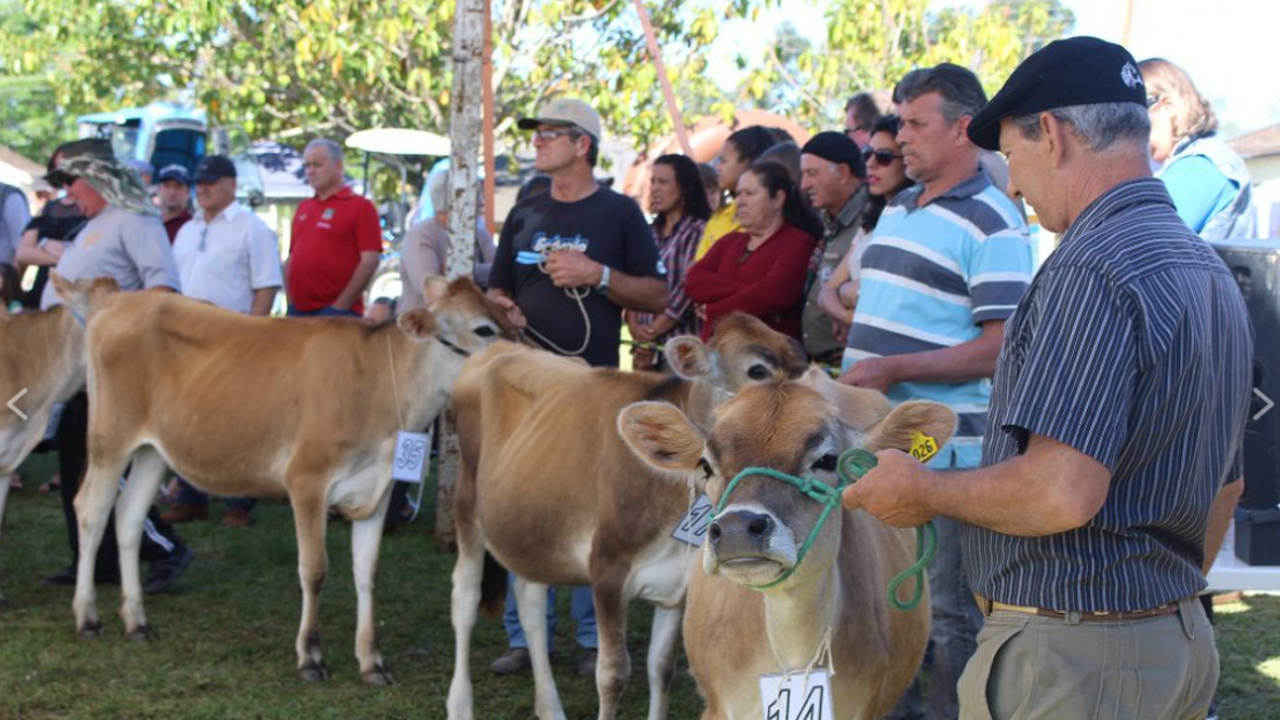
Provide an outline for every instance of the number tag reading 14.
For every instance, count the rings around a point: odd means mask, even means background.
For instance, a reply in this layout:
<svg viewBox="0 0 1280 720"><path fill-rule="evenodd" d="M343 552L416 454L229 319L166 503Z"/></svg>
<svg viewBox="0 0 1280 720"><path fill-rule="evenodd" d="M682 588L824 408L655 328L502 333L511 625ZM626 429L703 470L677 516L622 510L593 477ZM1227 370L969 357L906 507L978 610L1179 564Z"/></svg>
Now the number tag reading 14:
<svg viewBox="0 0 1280 720"><path fill-rule="evenodd" d="M759 678L764 720L834 720L829 673L824 669L816 669L808 673L798 672L787 678L781 675L766 675Z"/></svg>
<svg viewBox="0 0 1280 720"><path fill-rule="evenodd" d="M393 464L392 479L416 484L422 482L426 467L431 445L431 433L418 433L398 431Z"/></svg>
<svg viewBox="0 0 1280 720"><path fill-rule="evenodd" d="M700 494L670 535L675 539L699 547L703 544L703 540L709 527L713 508L709 497L705 494Z"/></svg>

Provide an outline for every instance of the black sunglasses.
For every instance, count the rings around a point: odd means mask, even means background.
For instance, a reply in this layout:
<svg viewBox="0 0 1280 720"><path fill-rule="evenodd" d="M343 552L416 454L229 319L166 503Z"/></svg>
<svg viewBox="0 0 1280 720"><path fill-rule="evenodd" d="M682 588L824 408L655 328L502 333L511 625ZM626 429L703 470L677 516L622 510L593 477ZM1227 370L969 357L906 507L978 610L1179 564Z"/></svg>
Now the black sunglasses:
<svg viewBox="0 0 1280 720"><path fill-rule="evenodd" d="M63 170L55 169L47 174L45 179L53 189L58 190L64 189L73 184L77 178L69 174Z"/></svg>
<svg viewBox="0 0 1280 720"><path fill-rule="evenodd" d="M896 154L888 149L880 149L876 150L869 147L863 150L863 155L864 161L869 162L874 158L877 164L884 166L891 164L893 160L902 158L902 154Z"/></svg>

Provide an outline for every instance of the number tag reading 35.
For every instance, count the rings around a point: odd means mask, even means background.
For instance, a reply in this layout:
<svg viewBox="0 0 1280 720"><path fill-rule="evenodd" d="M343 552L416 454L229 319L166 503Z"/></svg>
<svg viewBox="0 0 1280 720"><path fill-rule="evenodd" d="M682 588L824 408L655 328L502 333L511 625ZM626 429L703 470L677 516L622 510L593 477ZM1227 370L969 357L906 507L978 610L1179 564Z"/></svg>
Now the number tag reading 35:
<svg viewBox="0 0 1280 720"><path fill-rule="evenodd" d="M808 673L798 672L791 675L789 679L781 675L767 675L759 678L764 720L834 720L829 673L824 669L816 669Z"/></svg>
<svg viewBox="0 0 1280 720"><path fill-rule="evenodd" d="M673 538L697 547L701 546L710 524L713 508L709 497L705 494L700 494L671 534Z"/></svg>
<svg viewBox="0 0 1280 720"><path fill-rule="evenodd" d="M425 472L431 444L431 435L404 431L399 431L397 436L393 466L392 479L412 483L421 483Z"/></svg>

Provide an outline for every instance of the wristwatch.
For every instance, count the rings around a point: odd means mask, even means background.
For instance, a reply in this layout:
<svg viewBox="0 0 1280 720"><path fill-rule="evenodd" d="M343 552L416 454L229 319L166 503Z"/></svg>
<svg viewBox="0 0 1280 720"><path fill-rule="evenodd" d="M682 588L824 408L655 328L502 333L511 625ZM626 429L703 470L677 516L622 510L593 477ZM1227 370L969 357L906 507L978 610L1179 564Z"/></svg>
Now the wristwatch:
<svg viewBox="0 0 1280 720"><path fill-rule="evenodd" d="M610 288L611 268L603 264L601 278L595 289L599 293L603 295L607 294Z"/></svg>

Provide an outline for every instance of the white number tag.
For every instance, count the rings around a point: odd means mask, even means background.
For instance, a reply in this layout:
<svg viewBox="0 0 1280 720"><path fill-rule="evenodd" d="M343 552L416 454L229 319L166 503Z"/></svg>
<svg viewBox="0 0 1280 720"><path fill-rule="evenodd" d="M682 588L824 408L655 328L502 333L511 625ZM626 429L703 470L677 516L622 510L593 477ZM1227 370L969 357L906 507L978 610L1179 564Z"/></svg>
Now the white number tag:
<svg viewBox="0 0 1280 720"><path fill-rule="evenodd" d="M425 473L431 445L431 433L415 433L404 431L399 431L397 436L392 475L392 479L412 483L421 483Z"/></svg>
<svg viewBox="0 0 1280 720"><path fill-rule="evenodd" d="M707 494L700 494L685 515L674 529L671 535L674 539L699 547L703 544L703 540L710 524L712 512L712 504Z"/></svg>
<svg viewBox="0 0 1280 720"><path fill-rule="evenodd" d="M781 675L766 675L759 678L764 720L834 720L828 670L816 669L808 673L793 673L788 680Z"/></svg>

